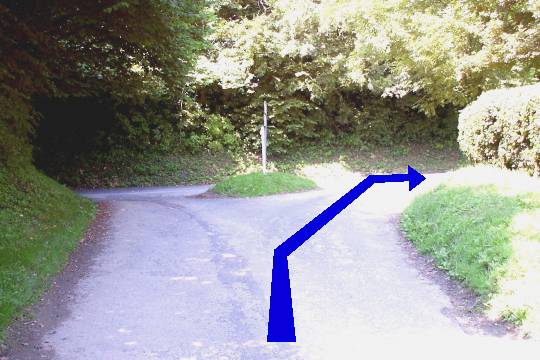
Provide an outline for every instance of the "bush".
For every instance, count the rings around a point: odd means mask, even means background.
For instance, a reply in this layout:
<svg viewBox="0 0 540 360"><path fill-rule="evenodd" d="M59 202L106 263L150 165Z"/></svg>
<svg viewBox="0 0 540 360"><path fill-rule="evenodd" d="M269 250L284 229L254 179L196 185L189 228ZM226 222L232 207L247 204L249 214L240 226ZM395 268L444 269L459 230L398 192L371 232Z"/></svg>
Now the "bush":
<svg viewBox="0 0 540 360"><path fill-rule="evenodd" d="M483 162L511 169L523 169L534 175L540 175L540 84L528 86L495 90L486 92L462 111L459 117L459 135L458 140L461 149L470 160L477 163Z"/></svg>
<svg viewBox="0 0 540 360"><path fill-rule="evenodd" d="M218 114L211 114L198 103L188 98L181 110L180 116L182 120L182 150L194 153L207 149L213 152L219 152L226 150L234 152L240 148L241 143L239 134L229 119Z"/></svg>

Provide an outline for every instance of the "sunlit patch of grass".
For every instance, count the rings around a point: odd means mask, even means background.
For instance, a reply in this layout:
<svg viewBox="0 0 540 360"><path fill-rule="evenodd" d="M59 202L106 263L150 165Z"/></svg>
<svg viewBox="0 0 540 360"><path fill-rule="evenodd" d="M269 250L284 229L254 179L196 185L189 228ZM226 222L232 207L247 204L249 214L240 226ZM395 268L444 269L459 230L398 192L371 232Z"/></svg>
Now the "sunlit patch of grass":
<svg viewBox="0 0 540 360"><path fill-rule="evenodd" d="M402 215L402 226L407 236L421 252L431 255L440 267L482 296L489 315L494 318L502 318L521 326L527 332L540 334L540 180L521 173L484 166L467 168L454 172L441 186L417 198Z"/></svg>
<svg viewBox="0 0 540 360"><path fill-rule="evenodd" d="M252 173L230 177L219 183L212 189L215 193L231 196L249 197L295 192L313 189L317 186L313 181L297 175L275 172L265 174L261 173Z"/></svg>

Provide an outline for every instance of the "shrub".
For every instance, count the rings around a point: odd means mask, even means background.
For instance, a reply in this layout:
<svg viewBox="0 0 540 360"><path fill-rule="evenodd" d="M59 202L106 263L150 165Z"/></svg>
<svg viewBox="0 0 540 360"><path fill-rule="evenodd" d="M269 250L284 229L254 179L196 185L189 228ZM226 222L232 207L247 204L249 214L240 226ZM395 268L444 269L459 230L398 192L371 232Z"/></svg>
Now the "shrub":
<svg viewBox="0 0 540 360"><path fill-rule="evenodd" d="M469 159L476 163L484 162L512 169L523 169L532 174L540 175L540 84L488 91L464 109L459 116L459 135L458 140L461 149Z"/></svg>
<svg viewBox="0 0 540 360"><path fill-rule="evenodd" d="M191 99L187 99L180 114L182 121L182 149L194 153L207 149L214 152L219 152L225 150L234 151L239 149L241 144L240 136L231 122L227 117L216 114L211 114L198 103Z"/></svg>

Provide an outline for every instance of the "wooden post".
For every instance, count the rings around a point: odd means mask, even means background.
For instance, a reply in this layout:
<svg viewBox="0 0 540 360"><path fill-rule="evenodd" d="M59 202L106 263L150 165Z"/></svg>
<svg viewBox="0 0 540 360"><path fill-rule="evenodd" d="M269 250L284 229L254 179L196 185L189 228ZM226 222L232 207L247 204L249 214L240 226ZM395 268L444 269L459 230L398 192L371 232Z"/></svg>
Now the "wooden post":
<svg viewBox="0 0 540 360"><path fill-rule="evenodd" d="M264 101L264 106L263 125L261 128L261 132L262 154L262 165L263 173L266 174L267 172L267 156L266 152L267 144L267 135L268 131L267 129L268 125L267 122L268 116L267 103L268 102Z"/></svg>

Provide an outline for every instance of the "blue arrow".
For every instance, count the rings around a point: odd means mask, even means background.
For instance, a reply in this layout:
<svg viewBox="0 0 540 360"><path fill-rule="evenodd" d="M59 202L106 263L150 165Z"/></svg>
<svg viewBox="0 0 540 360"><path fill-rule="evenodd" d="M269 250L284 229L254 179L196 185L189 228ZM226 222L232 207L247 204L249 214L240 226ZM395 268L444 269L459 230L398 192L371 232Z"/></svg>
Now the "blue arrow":
<svg viewBox="0 0 540 360"><path fill-rule="evenodd" d="M409 182L409 192L425 180L424 176L408 165L408 174L369 175L357 185L300 229L274 250L268 329L267 342L296 342L288 262L288 257L318 231L334 218L349 205L373 185L377 183L398 182Z"/></svg>

